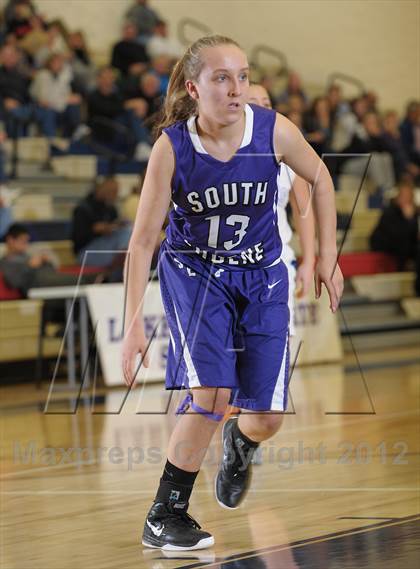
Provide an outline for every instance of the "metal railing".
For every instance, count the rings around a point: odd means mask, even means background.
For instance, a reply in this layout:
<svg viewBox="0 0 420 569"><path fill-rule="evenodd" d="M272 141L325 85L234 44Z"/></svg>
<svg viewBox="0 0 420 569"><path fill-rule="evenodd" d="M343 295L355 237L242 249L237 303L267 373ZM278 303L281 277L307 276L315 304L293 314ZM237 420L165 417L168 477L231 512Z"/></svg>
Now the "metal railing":
<svg viewBox="0 0 420 569"><path fill-rule="evenodd" d="M359 92L359 96L366 92L366 87L362 81L352 76L339 72L333 72L328 76L327 81L327 89L333 85L339 83L349 84L355 87Z"/></svg>
<svg viewBox="0 0 420 569"><path fill-rule="evenodd" d="M288 71L287 59L284 53L277 49L264 44L258 44L251 50L250 59L250 66L261 74L262 74L265 67L260 63L261 56L268 56L275 61L274 67L275 71L274 76L279 77L287 75Z"/></svg>
<svg viewBox="0 0 420 569"><path fill-rule="evenodd" d="M183 18L178 24L177 33L179 40L183 45L188 46L201 36L206 35L212 35L212 30L208 26L192 18ZM187 36L188 28L190 28L199 35L193 39L191 39Z"/></svg>

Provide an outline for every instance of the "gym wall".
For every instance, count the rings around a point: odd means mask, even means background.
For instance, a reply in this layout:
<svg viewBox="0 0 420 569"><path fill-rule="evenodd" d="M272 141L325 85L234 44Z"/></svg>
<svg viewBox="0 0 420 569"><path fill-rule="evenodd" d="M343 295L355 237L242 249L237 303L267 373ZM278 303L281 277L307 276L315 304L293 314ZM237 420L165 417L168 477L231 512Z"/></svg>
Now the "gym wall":
<svg viewBox="0 0 420 569"><path fill-rule="evenodd" d="M290 66L298 71L307 85L323 87L330 72L338 71L355 76L380 95L380 104L383 109L392 108L402 111L408 99L420 97L420 3L416 0L400 0L396 2L384 0L160 0L151 0L150 4L166 19L175 34L179 20L187 16L206 23L213 31L232 36L248 51L258 43L263 42L284 52ZM109 45L117 39L124 13L134 0L37 0L37 7L51 18L60 17L72 28L82 28L88 35L90 47L106 60Z"/></svg>

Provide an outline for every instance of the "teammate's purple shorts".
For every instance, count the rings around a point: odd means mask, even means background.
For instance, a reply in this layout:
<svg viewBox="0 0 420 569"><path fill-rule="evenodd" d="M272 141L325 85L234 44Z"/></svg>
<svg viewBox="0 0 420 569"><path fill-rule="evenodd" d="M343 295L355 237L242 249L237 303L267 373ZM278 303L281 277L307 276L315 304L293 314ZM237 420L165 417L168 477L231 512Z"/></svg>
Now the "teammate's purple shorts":
<svg viewBox="0 0 420 569"><path fill-rule="evenodd" d="M217 265L202 260L195 253L171 251L165 239L159 253L158 271L162 297L170 331L170 340L166 373L166 389L178 389L200 387L223 387L232 389L230 404L238 407L256 411L286 411L289 368L288 332L289 322L288 295L288 270L282 261L269 268L233 270L223 270Z"/></svg>

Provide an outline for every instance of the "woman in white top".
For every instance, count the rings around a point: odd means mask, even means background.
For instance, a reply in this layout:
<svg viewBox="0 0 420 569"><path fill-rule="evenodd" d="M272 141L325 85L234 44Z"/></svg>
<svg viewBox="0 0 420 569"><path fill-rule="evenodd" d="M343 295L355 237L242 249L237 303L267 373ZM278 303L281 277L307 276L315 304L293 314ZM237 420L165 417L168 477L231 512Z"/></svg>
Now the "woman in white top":
<svg viewBox="0 0 420 569"><path fill-rule="evenodd" d="M289 332L293 336L295 332L294 323L294 296L305 296L308 292L313 279L315 260L315 227L314 216L310 199L311 195L306 181L296 175L290 167L282 162L277 181L278 193L277 211L279 232L283 246L281 257L287 267L289 275L289 299L290 321ZM249 95L248 102L272 109L271 101L267 91L264 87L258 84L251 84L249 88ZM290 244L293 232L288 222L286 208L290 200L295 228L299 236L302 255L301 262L296 270L296 256Z"/></svg>

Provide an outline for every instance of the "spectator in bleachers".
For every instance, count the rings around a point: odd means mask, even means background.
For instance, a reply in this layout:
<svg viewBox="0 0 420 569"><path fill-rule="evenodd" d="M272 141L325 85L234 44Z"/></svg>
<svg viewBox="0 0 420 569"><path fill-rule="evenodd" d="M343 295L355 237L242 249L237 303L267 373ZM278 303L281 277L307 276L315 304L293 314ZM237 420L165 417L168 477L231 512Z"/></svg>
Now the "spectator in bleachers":
<svg viewBox="0 0 420 569"><path fill-rule="evenodd" d="M5 151L4 144L6 140L7 136L5 131L4 130L3 124L4 123L0 122L0 185L2 185L7 179L7 178L5 170Z"/></svg>
<svg viewBox="0 0 420 569"><path fill-rule="evenodd" d="M43 67L52 55L56 54L60 54L67 59L70 57L70 50L66 41L66 33L61 23L59 22L52 22L46 25L47 38L47 42L42 45L36 52L34 55L34 62L36 67L39 68Z"/></svg>
<svg viewBox="0 0 420 569"><path fill-rule="evenodd" d="M134 24L137 28L139 40L143 43L146 43L152 35L155 27L159 19L158 13L148 5L148 0L137 0L131 8L126 13L126 20Z"/></svg>
<svg viewBox="0 0 420 569"><path fill-rule="evenodd" d="M392 110L385 113L383 121L384 134L384 138L390 150L393 160L394 170L396 179L400 179L405 174L410 174L415 180L420 174L420 167L409 161L408 155L401 138L398 115L396 111Z"/></svg>
<svg viewBox="0 0 420 569"><path fill-rule="evenodd" d="M367 112L367 100L362 96L355 99L351 102L351 106L347 106L342 103L337 103L336 110L333 119L333 125L331 147L334 152L347 152L348 147L350 146L355 135L364 136L364 129L362 125L363 118ZM329 100L331 105L331 94Z"/></svg>
<svg viewBox="0 0 420 569"><path fill-rule="evenodd" d="M13 129L12 125L13 119L30 119L32 110L30 104L29 87L30 79L20 71L18 64L19 62L19 54L15 47L7 45L1 49L0 56L0 96L2 100L5 124L9 136L13 134Z"/></svg>
<svg viewBox="0 0 420 569"><path fill-rule="evenodd" d="M330 140L331 136L331 121L330 110L328 100L326 97L316 97L312 103L310 111L304 115L304 124L305 137L314 149L320 156L329 151Z"/></svg>
<svg viewBox="0 0 420 569"><path fill-rule="evenodd" d="M340 85L332 83L328 88L326 95L330 111L330 121L331 129L333 130L335 126L336 122L341 116L350 111L350 107L347 101L345 101L342 94L342 90Z"/></svg>
<svg viewBox="0 0 420 569"><path fill-rule="evenodd" d="M420 102L416 101L411 101L407 106L406 115L400 126L401 135L402 141L408 155L409 161L419 167L420 167Z"/></svg>
<svg viewBox="0 0 420 569"><path fill-rule="evenodd" d="M176 40L169 37L168 32L168 27L166 22L159 19L153 29L153 34L147 42L147 51L151 60L152 59L161 56L167 56L173 60L179 59L183 53L183 49L180 43Z"/></svg>
<svg viewBox="0 0 420 569"><path fill-rule="evenodd" d="M25 52L32 62L38 52L38 51L48 44L48 33L45 24L39 16L32 16L31 21L31 29L18 43L19 48Z"/></svg>
<svg viewBox="0 0 420 569"><path fill-rule="evenodd" d="M1 194L1 180L0 182L0 239L3 239L7 232L13 221L12 209L6 202L5 198Z"/></svg>
<svg viewBox="0 0 420 569"><path fill-rule="evenodd" d="M2 106L1 110L5 123L6 131L9 136L22 135L24 130L22 124L24 122L28 122L32 117L33 111L30 99L29 90L30 78L22 73L19 68L19 53L15 47L10 45L6 45L1 48L0 55L0 103Z"/></svg>
<svg viewBox="0 0 420 569"><path fill-rule="evenodd" d="M275 98L275 106L276 110L283 114L287 114L288 111L292 111L298 110L290 108L290 96L296 96L300 98L302 102L302 112L307 104L308 98L302 86L300 76L294 71L290 71L288 77L287 87L279 96Z"/></svg>
<svg viewBox="0 0 420 569"><path fill-rule="evenodd" d="M161 96L165 96L168 88L170 74L173 67L173 60L166 56L162 55L162 56L157 57L152 60L150 66L151 71L155 73L159 80L160 87L159 89L159 93Z"/></svg>
<svg viewBox="0 0 420 569"><path fill-rule="evenodd" d="M116 180L112 178L98 180L93 191L76 206L73 215L72 238L75 252L80 264L84 261L86 266L105 267L112 267L118 260L122 260L122 255L117 252L126 251L131 233L132 225L120 219L116 206L118 194L118 185Z"/></svg>
<svg viewBox="0 0 420 569"><path fill-rule="evenodd" d="M13 223L8 229L5 236L6 249L6 253L0 260L0 271L3 275L5 282L9 287L17 289L26 297L29 288L55 286L69 286L76 285L78 281L78 275L65 274L58 271L51 257L46 253L39 253L31 255L29 251L29 245L30 237L28 232L24 225L17 223ZM97 276L88 275L81 278L81 282L85 284L100 280Z"/></svg>
<svg viewBox="0 0 420 569"><path fill-rule="evenodd" d="M92 128L95 138L101 141L105 141L112 136L112 132L106 123L101 124L100 119L106 119L112 121L116 120L124 113L124 100L122 95L116 84L116 73L111 67L103 67L97 72L96 87L88 97L88 125Z"/></svg>
<svg viewBox="0 0 420 569"><path fill-rule="evenodd" d="M32 30L31 21L32 18L35 14L35 9L32 2L28 2L25 0L13 0L8 3L5 10L6 28L6 34L13 34L18 40L23 38Z"/></svg>
<svg viewBox="0 0 420 569"><path fill-rule="evenodd" d="M122 75L138 75L146 70L149 59L145 46L140 43L137 38L138 34L138 30L134 23L126 22L123 27L122 39L115 44L112 50L111 65L120 71Z"/></svg>
<svg viewBox="0 0 420 569"><path fill-rule="evenodd" d="M147 103L147 108L145 116L147 118L151 117L158 111L159 111L163 103L160 90L160 81L156 74L149 72L145 72L139 77L127 84L125 88L125 96L127 100L141 99Z"/></svg>
<svg viewBox="0 0 420 569"><path fill-rule="evenodd" d="M2 185L4 181L0 180L0 240L6 235L7 231L13 222L13 216L12 209L7 199L3 194L3 187Z"/></svg>
<svg viewBox="0 0 420 569"><path fill-rule="evenodd" d="M369 112L364 115L362 123L362 129L355 134L345 152L356 154L370 154L371 156L367 172L368 177L373 181L377 194L378 201L374 204L380 206L382 192L392 189L395 184L395 178L392 159L389 147L383 135L383 132L378 115L373 112ZM346 160L342 167L342 172L348 174L359 176L363 176L366 170L367 161L367 157L354 157Z"/></svg>
<svg viewBox="0 0 420 569"><path fill-rule="evenodd" d="M378 96L374 91L370 90L366 92L363 95L366 102L367 110L367 112L371 112L378 113Z"/></svg>
<svg viewBox="0 0 420 569"><path fill-rule="evenodd" d="M272 76L268 74L263 74L259 82L260 85L265 88L269 96L271 103L271 107L274 108L275 106L275 96L273 95L275 88L275 78Z"/></svg>
<svg viewBox="0 0 420 569"><path fill-rule="evenodd" d="M95 140L115 150L121 149L121 145L125 145L128 153L133 153L137 150L137 146L141 150L145 144L149 149L147 157L151 154L149 145L150 133L142 122L147 112L147 103L143 99L133 98L124 98L117 85L115 71L108 66L99 70L97 78L97 88L88 96L88 124L92 130L93 136ZM118 125L124 128L124 132L119 132Z"/></svg>
<svg viewBox="0 0 420 569"><path fill-rule="evenodd" d="M27 4L30 8L32 13L35 14L36 12L34 4L31 0L7 0L6 4L3 10L3 16L5 25L9 25L10 21L15 17L15 9L16 5L22 3Z"/></svg>
<svg viewBox="0 0 420 569"><path fill-rule="evenodd" d="M30 89L32 97L36 104L36 109L39 116L44 116L43 123L44 128L43 133L46 137L50 139L57 136L57 127L60 126L63 132L63 136L69 138L80 124L81 120L81 98L79 94L72 92L72 71L69 65L65 63L63 56L60 54L53 54L47 61L45 68L38 71L35 76Z"/></svg>
<svg viewBox="0 0 420 569"><path fill-rule="evenodd" d="M410 261L415 262L418 250L418 213L414 200L414 188L411 180L402 180L398 185L398 194L388 207L384 210L380 219L370 238L370 242L371 250L383 252L392 255L396 258L398 271L408 270Z"/></svg>
<svg viewBox="0 0 420 569"><path fill-rule="evenodd" d="M95 77L96 73L94 65L92 63L90 54L83 32L80 31L70 32L67 39L70 52L69 59L69 63L72 69L73 75L73 87L75 91L85 96L95 87Z"/></svg>

